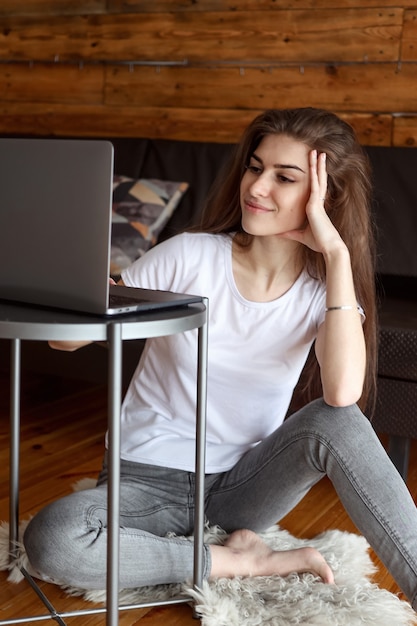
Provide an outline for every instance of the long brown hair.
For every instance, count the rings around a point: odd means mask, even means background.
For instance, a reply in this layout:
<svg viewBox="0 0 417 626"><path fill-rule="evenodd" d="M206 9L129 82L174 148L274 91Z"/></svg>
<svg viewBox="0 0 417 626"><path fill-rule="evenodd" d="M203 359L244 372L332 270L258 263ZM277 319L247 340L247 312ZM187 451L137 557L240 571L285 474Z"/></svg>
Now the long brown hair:
<svg viewBox="0 0 417 626"><path fill-rule="evenodd" d="M363 326L367 350L367 369L363 393L359 404L363 409L371 407L374 394L376 373L376 318L374 261L375 253L373 228L370 215L371 177L369 162L351 126L329 111L309 107L277 110L268 110L256 117L244 132L232 155L227 167L223 169L212 188L207 201L198 230L213 233L237 233L236 240L240 246L250 245L253 237L244 232L241 225L240 183L251 156L266 135L285 135L305 144L319 153L325 152L327 156L328 187L325 206L329 216L349 250L357 299L365 311L366 317ZM325 265L322 255L303 246L302 252L305 269L316 279L325 281ZM321 394L320 379L316 358L310 358L305 371L305 386L306 398L310 399Z"/></svg>

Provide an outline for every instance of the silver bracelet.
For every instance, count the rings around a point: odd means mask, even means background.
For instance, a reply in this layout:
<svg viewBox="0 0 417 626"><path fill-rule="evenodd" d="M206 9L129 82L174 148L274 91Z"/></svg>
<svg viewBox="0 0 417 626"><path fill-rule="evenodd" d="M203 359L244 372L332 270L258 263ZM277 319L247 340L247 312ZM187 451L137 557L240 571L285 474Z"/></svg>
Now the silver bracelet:
<svg viewBox="0 0 417 626"><path fill-rule="evenodd" d="M338 310L351 310L355 309L359 310L359 308L357 305L356 307L351 305L344 305L340 306L335 306L327 307L325 308L325 312L333 311Z"/></svg>

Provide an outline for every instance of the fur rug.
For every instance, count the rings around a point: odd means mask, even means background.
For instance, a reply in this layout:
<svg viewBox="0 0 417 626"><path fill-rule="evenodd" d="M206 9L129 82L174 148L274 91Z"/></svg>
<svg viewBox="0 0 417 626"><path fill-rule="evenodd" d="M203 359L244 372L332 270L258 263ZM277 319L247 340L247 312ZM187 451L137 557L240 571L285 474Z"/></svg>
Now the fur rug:
<svg viewBox="0 0 417 626"><path fill-rule="evenodd" d="M120 604L132 604L143 601L158 600L185 594L191 596L196 603L196 611L201 618L201 626L291 626L296 625L317 626L410 626L417 623L416 615L408 603L402 601L396 596L370 582L370 578L375 569L368 553L369 546L363 537L335 530L326 532L311 540L296 539L286 531L275 526L260 535L272 548L280 550L311 545L321 551L334 571L336 585L325 585L311 574L250 578L220 579L210 583L204 582L202 590L192 590L190 583L181 585L167 585L120 591ZM13 564L8 563L8 524L3 522L0 526L0 570L9 570L8 581L17 582L23 578L18 566L31 569L21 543L19 556ZM105 591L93 591L65 587L66 592L93 602L105 602ZM206 528L206 542L221 544L227 536L219 527ZM23 521L20 530L21 535L26 525ZM184 539L192 542L192 537Z"/></svg>

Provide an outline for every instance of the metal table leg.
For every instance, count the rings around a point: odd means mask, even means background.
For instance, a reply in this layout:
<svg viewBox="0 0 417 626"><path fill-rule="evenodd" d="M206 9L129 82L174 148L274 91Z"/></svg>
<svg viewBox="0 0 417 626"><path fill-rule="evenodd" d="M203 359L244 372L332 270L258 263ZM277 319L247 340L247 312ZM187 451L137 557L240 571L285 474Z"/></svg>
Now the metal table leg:
<svg viewBox="0 0 417 626"><path fill-rule="evenodd" d="M19 525L20 455L20 403L21 381L21 339L11 339L10 387L10 462L9 485L9 563L13 562L18 557ZM0 624L9 624L26 623L43 619L55 619L57 623L65 626L65 622L61 618L29 574L22 568L22 573L49 611L49 615L40 616L32 618L19 618L8 620L1 620Z"/></svg>
<svg viewBox="0 0 417 626"><path fill-rule="evenodd" d="M108 450L109 475L108 482L108 509L107 582L107 603L106 626L118 626L119 605L118 607L120 528L119 530L120 511L120 411L122 395L121 385L122 375L122 339L121 324L110 324L108 333L109 349L109 388L108 395L109 417ZM196 505L194 547L194 568L193 583L195 588L201 588L203 575L204 511L205 450L206 442L207 369L208 332L207 314L206 322L198 330L197 404L196 413ZM208 309L208 300L204 304Z"/></svg>
<svg viewBox="0 0 417 626"><path fill-rule="evenodd" d="M122 339L121 324L115 323L108 326L109 354L108 408L108 464L109 468L108 483L108 532L107 555L107 603L106 626L118 626L119 622L118 617L119 557L120 535L120 447L120 416L122 392Z"/></svg>
<svg viewBox="0 0 417 626"><path fill-rule="evenodd" d="M198 362L197 385L196 440L196 506L194 540L194 577L193 582L195 588L201 588L203 576L203 558L204 526L205 522L204 513L204 491L205 469L206 429L207 387L207 361L208 339L208 301L206 298L204 303L206 307L207 316L206 323L198 329Z"/></svg>
<svg viewBox="0 0 417 626"><path fill-rule="evenodd" d="M20 478L19 474L20 432L20 390L21 368L21 339L12 339L11 344L10 390L10 465L9 488L9 543L10 563L16 558L18 550L17 546L19 527L19 484Z"/></svg>

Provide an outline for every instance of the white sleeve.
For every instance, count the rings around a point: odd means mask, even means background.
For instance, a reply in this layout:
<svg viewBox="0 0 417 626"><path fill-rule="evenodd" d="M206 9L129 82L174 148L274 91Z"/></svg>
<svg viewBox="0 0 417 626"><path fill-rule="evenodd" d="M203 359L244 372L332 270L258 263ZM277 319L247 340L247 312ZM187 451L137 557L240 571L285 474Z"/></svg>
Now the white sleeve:
<svg viewBox="0 0 417 626"><path fill-rule="evenodd" d="M152 289L171 290L175 290L176 277L181 273L183 264L183 248L181 235L169 239L157 245L151 249L127 268L122 271L121 276L126 285L132 287L138 287Z"/></svg>

